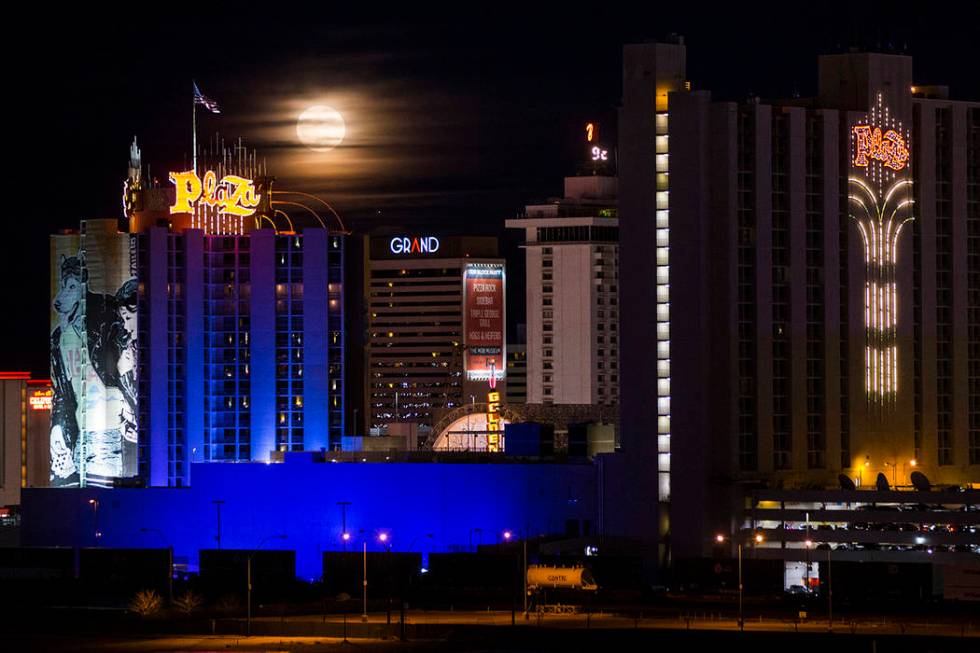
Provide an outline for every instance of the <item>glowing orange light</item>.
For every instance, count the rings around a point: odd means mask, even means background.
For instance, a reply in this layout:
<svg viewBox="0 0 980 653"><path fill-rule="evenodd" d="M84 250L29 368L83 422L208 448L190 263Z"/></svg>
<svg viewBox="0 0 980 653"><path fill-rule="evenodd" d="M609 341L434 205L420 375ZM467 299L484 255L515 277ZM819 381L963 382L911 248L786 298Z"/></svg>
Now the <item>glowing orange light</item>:
<svg viewBox="0 0 980 653"><path fill-rule="evenodd" d="M587 142L593 142L598 136L597 131L597 127L591 122L586 124L586 130Z"/></svg>
<svg viewBox="0 0 980 653"><path fill-rule="evenodd" d="M855 149L853 162L855 166L867 167L870 159L879 161L884 165L896 171L902 170L906 166L909 159L909 152L904 138L895 130L889 129L884 132L878 127L873 127L869 125L856 125L852 127L855 143Z"/></svg>

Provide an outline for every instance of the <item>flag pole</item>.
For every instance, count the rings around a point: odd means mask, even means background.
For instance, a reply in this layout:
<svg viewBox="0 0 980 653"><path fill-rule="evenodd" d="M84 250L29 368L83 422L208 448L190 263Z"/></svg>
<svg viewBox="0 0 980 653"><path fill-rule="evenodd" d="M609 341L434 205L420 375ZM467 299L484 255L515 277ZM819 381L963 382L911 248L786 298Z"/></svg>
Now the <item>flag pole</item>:
<svg viewBox="0 0 980 653"><path fill-rule="evenodd" d="M197 173L197 159L196 136L196 107L197 103L196 94L196 82L192 81L193 88L192 91L192 147L193 151L192 155L193 167L193 171Z"/></svg>

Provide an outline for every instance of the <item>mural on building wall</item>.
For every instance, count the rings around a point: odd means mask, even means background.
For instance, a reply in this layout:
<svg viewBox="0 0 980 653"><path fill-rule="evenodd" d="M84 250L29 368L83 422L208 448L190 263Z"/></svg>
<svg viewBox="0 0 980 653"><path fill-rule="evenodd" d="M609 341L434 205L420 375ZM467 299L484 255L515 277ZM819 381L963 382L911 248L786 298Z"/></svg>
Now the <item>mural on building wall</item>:
<svg viewBox="0 0 980 653"><path fill-rule="evenodd" d="M129 236L112 231L84 236L58 236L52 240L52 327L50 343L50 362L53 391L50 435L52 487L96 486L111 487L120 479L137 475L137 453L136 394L137 286Z"/></svg>

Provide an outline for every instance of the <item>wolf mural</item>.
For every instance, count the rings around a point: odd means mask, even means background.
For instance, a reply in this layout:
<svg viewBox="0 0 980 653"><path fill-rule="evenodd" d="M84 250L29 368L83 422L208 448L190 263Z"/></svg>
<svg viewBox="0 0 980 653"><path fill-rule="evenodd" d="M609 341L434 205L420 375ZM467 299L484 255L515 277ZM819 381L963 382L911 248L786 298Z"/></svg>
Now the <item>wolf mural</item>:
<svg viewBox="0 0 980 653"><path fill-rule="evenodd" d="M127 449L136 450L136 320L137 282L132 278L122 284L114 295L88 292L84 259L80 254L75 256L61 256L59 289L52 302L58 325L52 330L50 346L53 397L50 439L51 457L51 482L52 486L111 485L114 479L124 475L123 458Z"/></svg>

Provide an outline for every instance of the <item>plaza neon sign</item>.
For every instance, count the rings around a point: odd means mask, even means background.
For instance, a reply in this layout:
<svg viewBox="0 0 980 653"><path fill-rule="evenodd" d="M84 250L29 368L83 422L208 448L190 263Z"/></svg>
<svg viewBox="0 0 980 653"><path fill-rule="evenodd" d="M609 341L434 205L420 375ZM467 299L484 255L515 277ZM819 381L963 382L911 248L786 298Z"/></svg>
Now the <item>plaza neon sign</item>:
<svg viewBox="0 0 980 653"><path fill-rule="evenodd" d="M212 208L225 215L242 217L254 215L261 199L252 180L235 175L227 175L218 180L215 171L207 171L202 179L194 170L183 172L171 172L168 179L175 184L176 190L175 203L170 208L170 214L185 213L195 213L196 208L203 207Z"/></svg>
<svg viewBox="0 0 980 653"><path fill-rule="evenodd" d="M865 357L865 390L868 403L883 410L891 410L897 405L899 388L898 285L900 276L898 266L899 241L906 225L914 220L914 201L910 171L910 133L884 103L883 95L879 93L867 116L851 127L852 152L851 169L848 178L848 216L855 222L863 243L865 271L864 305Z"/></svg>
<svg viewBox="0 0 980 653"><path fill-rule="evenodd" d="M898 171L904 169L909 159L909 151L905 140L900 133L893 129L888 129L883 132L881 128L868 125L853 125L852 130L855 147L853 165L860 167L868 167L870 160L874 160L893 170Z"/></svg>
<svg viewBox="0 0 980 653"><path fill-rule="evenodd" d="M390 251L394 254L429 254L438 252L440 246L440 242L438 238L433 236L413 237L397 236L392 238L389 245Z"/></svg>

